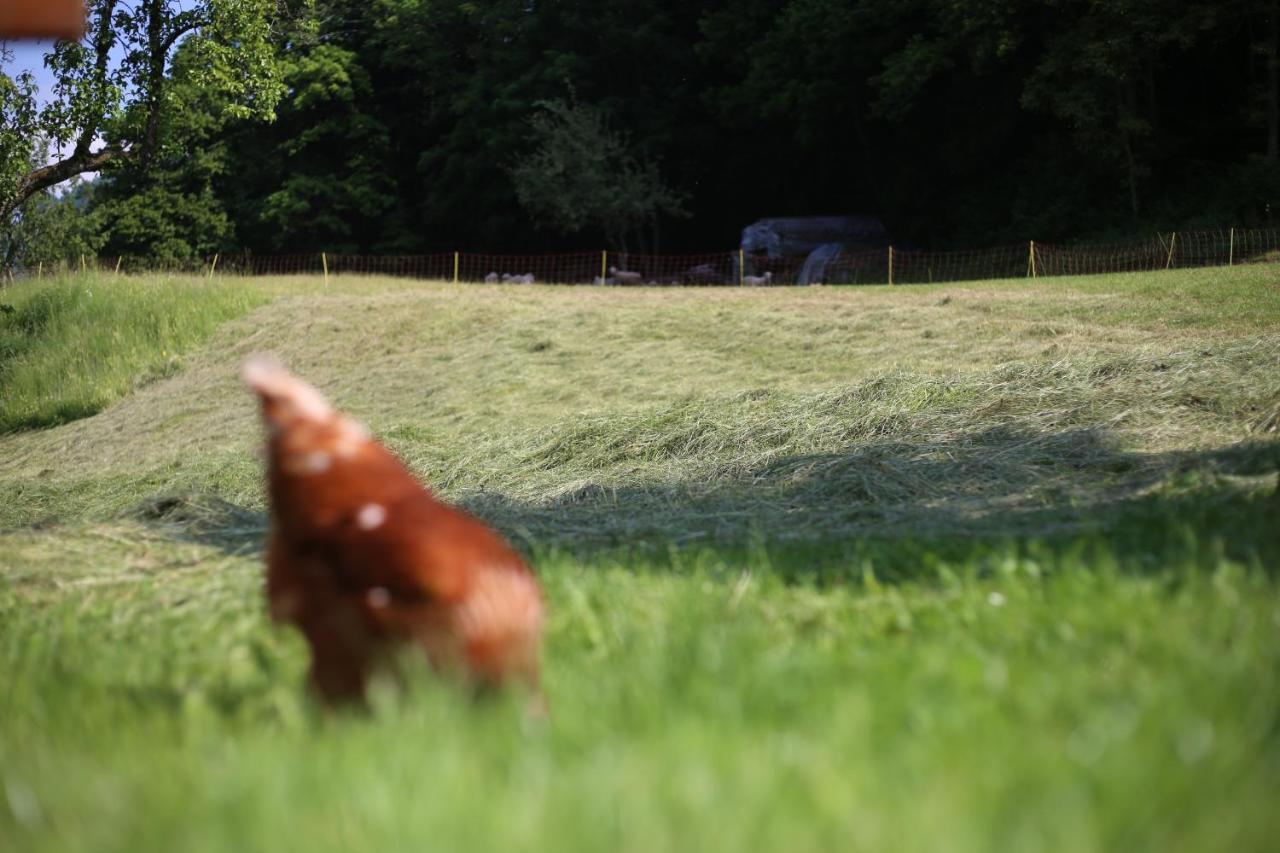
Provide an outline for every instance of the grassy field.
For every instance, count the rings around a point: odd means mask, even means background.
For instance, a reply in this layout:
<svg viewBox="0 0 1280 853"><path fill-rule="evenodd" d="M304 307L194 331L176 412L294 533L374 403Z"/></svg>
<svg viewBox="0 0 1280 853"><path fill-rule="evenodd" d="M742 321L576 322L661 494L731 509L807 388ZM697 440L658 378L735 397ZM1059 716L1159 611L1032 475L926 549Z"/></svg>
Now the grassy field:
<svg viewBox="0 0 1280 853"><path fill-rule="evenodd" d="M0 430L0 850L473 849L1266 850L1280 832L1280 355L1280 270L1256 266L1142 275L900 288L655 289L453 286L370 278L201 280L87 278L0 290ZM378 691L368 713L324 716L301 691L306 652L293 634L266 624L260 590L263 501L256 416L235 372L245 354L271 350L365 422L444 495L489 519L530 555L549 595L546 668L551 722L535 726L504 701L478 707L426 677L400 692Z"/></svg>

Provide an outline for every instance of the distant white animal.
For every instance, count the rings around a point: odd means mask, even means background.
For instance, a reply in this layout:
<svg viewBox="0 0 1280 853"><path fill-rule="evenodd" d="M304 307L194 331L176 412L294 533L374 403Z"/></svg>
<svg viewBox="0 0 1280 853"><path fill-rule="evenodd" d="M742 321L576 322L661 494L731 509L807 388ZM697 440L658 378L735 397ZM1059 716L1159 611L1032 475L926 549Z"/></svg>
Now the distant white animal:
<svg viewBox="0 0 1280 853"><path fill-rule="evenodd" d="M491 272L486 275L484 279L485 283L497 283L501 280L499 274L496 272Z"/></svg>
<svg viewBox="0 0 1280 853"><path fill-rule="evenodd" d="M762 285L767 285L771 283L773 276L772 271L767 271L762 275L758 276L746 275L743 280L744 284L757 286Z"/></svg>
<svg viewBox="0 0 1280 853"><path fill-rule="evenodd" d="M620 270L616 266L608 268L611 276L618 284L637 284L641 283L643 276L638 272L624 270Z"/></svg>
<svg viewBox="0 0 1280 853"><path fill-rule="evenodd" d="M600 275L593 278L593 284L598 286L605 285L614 285L618 283L616 278L612 276L603 279Z"/></svg>

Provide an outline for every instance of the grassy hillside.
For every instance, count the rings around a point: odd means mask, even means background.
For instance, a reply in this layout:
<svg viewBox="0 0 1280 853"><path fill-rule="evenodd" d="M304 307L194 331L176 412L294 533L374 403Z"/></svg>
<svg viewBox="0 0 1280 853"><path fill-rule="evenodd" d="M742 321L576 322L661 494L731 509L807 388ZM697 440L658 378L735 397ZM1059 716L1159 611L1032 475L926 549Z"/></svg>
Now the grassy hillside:
<svg viewBox="0 0 1280 853"><path fill-rule="evenodd" d="M0 316L0 433L62 423L92 415L136 387L175 374L181 367L180 353L202 342L224 321L242 315L266 300L247 281L176 280L169 277L125 278L97 274L48 282L26 282L0 290L0 303L8 307Z"/></svg>
<svg viewBox="0 0 1280 853"><path fill-rule="evenodd" d="M1263 849L1280 827L1270 802L1280 780L1280 496L1280 293L1273 266L965 286L714 290L466 287L354 278L206 282L106 280L0 292L17 310L0 318L0 411L9 419L0 455L0 846L21 849L420 849L424 847L537 849ZM296 637L266 625L259 594L263 503L254 411L235 374L240 359L270 349L363 420L441 492L491 520L531 555L548 591L548 726L530 727L506 704L474 708L427 678L402 694L378 694L370 714L322 719L299 690L306 655ZM78 329L136 330L87 336L80 368L67 368ZM85 305L80 289L111 290L109 312ZM155 332L167 312L176 331Z"/></svg>

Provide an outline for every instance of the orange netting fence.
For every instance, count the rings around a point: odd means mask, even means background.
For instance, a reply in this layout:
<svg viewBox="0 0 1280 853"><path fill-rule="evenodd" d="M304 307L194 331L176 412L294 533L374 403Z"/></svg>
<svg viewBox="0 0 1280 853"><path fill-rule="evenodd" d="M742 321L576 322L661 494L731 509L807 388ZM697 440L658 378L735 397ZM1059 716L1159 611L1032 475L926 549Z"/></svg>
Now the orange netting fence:
<svg viewBox="0 0 1280 853"><path fill-rule="evenodd" d="M528 255L482 254L456 252L421 255L361 255L321 253L214 257L200 261L166 266L123 258L79 259L79 265L105 271L245 275L375 275L472 283L747 286L810 284L908 284L1111 273L1280 261L1280 229L1228 229L1160 233L1146 239L1085 245L1058 245L1035 242L972 251L926 251L893 247L839 252L821 259L798 257L773 258L737 251L696 254L664 255L604 252ZM43 275L44 268L27 272Z"/></svg>

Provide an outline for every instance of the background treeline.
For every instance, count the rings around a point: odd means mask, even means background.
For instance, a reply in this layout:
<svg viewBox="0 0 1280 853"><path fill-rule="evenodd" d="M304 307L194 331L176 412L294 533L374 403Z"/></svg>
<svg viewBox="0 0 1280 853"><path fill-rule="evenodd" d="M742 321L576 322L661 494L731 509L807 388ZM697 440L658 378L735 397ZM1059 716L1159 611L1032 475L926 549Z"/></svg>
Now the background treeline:
<svg viewBox="0 0 1280 853"><path fill-rule="evenodd" d="M171 260L222 252L424 252L453 250L536 251L607 246L678 252L735 246L742 226L761 216L838 213L877 214L901 246L972 247L1009 241L1096 238L1172 227L1271 224L1280 204L1276 0L1022 0L490 0L317 0L285 6L273 30L285 89L272 123L226 117L210 93L175 72L167 94L175 143L143 161L122 163L60 204L44 199L27 205L27 227L106 254Z"/></svg>

